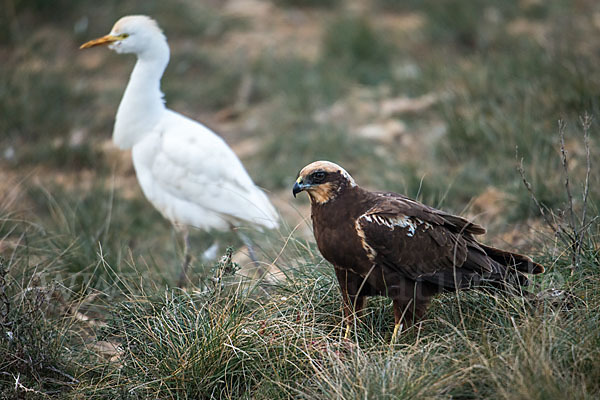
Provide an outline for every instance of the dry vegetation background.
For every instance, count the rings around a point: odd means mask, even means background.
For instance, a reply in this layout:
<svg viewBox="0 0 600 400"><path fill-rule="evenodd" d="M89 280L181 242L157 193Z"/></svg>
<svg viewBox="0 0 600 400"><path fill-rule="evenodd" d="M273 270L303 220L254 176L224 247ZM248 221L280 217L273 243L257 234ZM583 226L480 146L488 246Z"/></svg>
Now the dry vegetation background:
<svg viewBox="0 0 600 400"><path fill-rule="evenodd" d="M600 306L597 149L600 111L600 3L594 0L369 0L85 1L5 0L0 8L0 396L7 398L507 398L597 398L600 394ZM297 170L315 159L328 159L344 166L362 186L396 191L473 218L489 228L485 242L529 253L547 266L547 273L534 281L535 302L474 293L443 295L434 304L421 330L412 329L390 348L391 312L389 301L376 298L351 342L342 341L340 299L331 269L315 249L310 231L308 201L290 197ZM119 56L103 48L79 52L80 43L107 33L119 16L144 13L157 19L171 45L171 60L161 84L169 107L202 122L223 136L283 215L285 227L265 235L249 232L258 246L265 268L276 274L260 282L243 278L246 260L242 252L226 252L226 247L241 248L235 235L193 233L194 285L187 291L173 289L181 259L181 246L171 227L141 195L128 153L112 147L113 118L135 60L133 56ZM201 262L202 251L216 238L225 257L216 264ZM544 214L531 198L517 169L519 161ZM569 194L565 188L564 153L568 162Z"/></svg>

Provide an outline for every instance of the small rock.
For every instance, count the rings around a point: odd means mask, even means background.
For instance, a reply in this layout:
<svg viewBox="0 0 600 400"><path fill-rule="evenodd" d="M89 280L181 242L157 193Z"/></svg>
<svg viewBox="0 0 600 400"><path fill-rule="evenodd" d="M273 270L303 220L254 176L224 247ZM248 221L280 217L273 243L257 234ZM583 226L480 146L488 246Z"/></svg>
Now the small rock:
<svg viewBox="0 0 600 400"><path fill-rule="evenodd" d="M359 127L357 131L357 135L366 139L375 140L387 143L392 143L399 137L406 132L406 126L402 121L394 119L389 120L378 123L373 123Z"/></svg>
<svg viewBox="0 0 600 400"><path fill-rule="evenodd" d="M403 113L414 113L422 111L430 107L438 101L439 97L435 94L430 93L416 98L405 97L401 97L386 99L381 102L380 112L383 117L388 117L392 115Z"/></svg>
<svg viewBox="0 0 600 400"><path fill-rule="evenodd" d="M86 132L84 129L78 128L80 129L74 129L71 133L69 139L69 147L73 148L81 146L86 140L86 136L87 136Z"/></svg>
<svg viewBox="0 0 600 400"><path fill-rule="evenodd" d="M9 160L9 161L14 159L16 153L13 146L9 146L4 150L3 155L4 159Z"/></svg>
<svg viewBox="0 0 600 400"><path fill-rule="evenodd" d="M231 0L226 3L224 10L228 14L240 17L265 17L270 16L273 5L272 3L267 1L253 0Z"/></svg>
<svg viewBox="0 0 600 400"><path fill-rule="evenodd" d="M82 34L87 32L89 24L89 20L87 16L83 16L76 21L73 28L75 34Z"/></svg>

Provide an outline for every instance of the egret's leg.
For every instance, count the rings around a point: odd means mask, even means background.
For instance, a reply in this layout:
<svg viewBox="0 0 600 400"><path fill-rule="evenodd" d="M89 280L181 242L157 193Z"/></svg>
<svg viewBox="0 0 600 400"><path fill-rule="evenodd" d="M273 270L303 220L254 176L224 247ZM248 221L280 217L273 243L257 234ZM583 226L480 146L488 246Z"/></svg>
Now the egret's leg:
<svg viewBox="0 0 600 400"><path fill-rule="evenodd" d="M189 238L189 232L187 228L183 228L184 254L184 259L183 263L178 282L178 287L184 287L188 280L187 271L189 267L191 260L191 256L189 252L190 247Z"/></svg>
<svg viewBox="0 0 600 400"><path fill-rule="evenodd" d="M219 248L219 244L216 240L209 248L202 253L202 260L205 262L213 262L217 257L218 252Z"/></svg>
<svg viewBox="0 0 600 400"><path fill-rule="evenodd" d="M248 254L253 263L258 267L258 260L255 253L253 245L249 237L239 230L236 231L236 232L248 250Z"/></svg>

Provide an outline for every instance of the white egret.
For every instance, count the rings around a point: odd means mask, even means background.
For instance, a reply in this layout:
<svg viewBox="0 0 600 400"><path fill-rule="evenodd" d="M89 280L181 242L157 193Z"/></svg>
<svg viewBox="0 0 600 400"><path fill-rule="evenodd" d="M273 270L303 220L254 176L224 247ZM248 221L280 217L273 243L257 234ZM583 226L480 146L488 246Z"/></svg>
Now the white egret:
<svg viewBox="0 0 600 400"><path fill-rule="evenodd" d="M206 230L225 230L245 225L251 225L258 228L274 229L278 227L278 214L263 191L256 186L238 158L222 138L203 125L165 107L160 85L161 78L169 61L170 53L166 38L156 22L147 16L125 16L117 21L108 35L85 43L81 49L102 45L106 45L117 53L134 53L138 58L117 111L112 140L120 149L131 149L134 168L143 193L152 204L184 234L184 261L180 279L180 285L184 283L190 259L187 225ZM241 234L242 240L247 241Z"/></svg>

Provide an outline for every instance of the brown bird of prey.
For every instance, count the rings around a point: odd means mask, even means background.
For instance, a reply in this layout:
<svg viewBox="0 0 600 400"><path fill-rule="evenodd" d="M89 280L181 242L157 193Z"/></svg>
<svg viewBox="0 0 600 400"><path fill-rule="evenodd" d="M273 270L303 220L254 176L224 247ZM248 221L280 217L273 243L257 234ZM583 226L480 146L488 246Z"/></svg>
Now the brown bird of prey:
<svg viewBox="0 0 600 400"><path fill-rule="evenodd" d="M526 256L502 250L479 243L473 236L485 233L484 228L463 218L432 208L398 193L369 191L358 186L353 179L342 167L327 161L316 161L301 169L293 188L293 196L305 190L310 198L314 234L318 247L324 258L333 264L342 292L347 338L356 313L363 308L367 296L382 295L393 299L395 326L391 341L394 341L399 329L407 328L423 316L432 297L440 292L483 287L520 293L518 288L529 283L524 273L538 274L544 272L544 267Z"/></svg>

